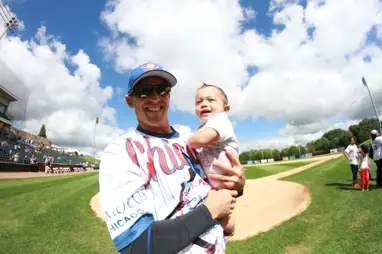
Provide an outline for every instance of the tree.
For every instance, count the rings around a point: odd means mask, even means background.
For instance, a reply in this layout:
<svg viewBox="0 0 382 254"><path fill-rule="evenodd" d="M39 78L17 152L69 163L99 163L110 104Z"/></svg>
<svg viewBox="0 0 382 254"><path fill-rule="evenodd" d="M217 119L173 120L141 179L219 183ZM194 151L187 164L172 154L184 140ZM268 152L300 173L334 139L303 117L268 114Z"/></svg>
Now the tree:
<svg viewBox="0 0 382 254"><path fill-rule="evenodd" d="M239 159L241 162L245 162L249 161L249 152L247 151L248 152L244 152L239 155Z"/></svg>
<svg viewBox="0 0 382 254"><path fill-rule="evenodd" d="M287 157L288 155L288 148L286 148L282 150L281 155L283 157Z"/></svg>
<svg viewBox="0 0 382 254"><path fill-rule="evenodd" d="M40 131L38 135L40 137L47 138L45 125L43 124L40 129Z"/></svg>
<svg viewBox="0 0 382 254"><path fill-rule="evenodd" d="M379 124L377 119L375 118L365 118L358 124L359 128L359 130L357 140L357 144L359 144L365 141L371 137L370 135L370 131L374 129L378 129L379 128Z"/></svg>
<svg viewBox="0 0 382 254"><path fill-rule="evenodd" d="M338 147L347 147L347 146L349 143L349 138L350 136L348 131L347 133L342 136L341 137L339 142Z"/></svg>
<svg viewBox="0 0 382 254"><path fill-rule="evenodd" d="M299 145L298 147L299 151L299 155L306 154L307 152L306 148L303 146Z"/></svg>
<svg viewBox="0 0 382 254"><path fill-rule="evenodd" d="M262 150L256 150L254 154L255 160L259 160L263 159L263 154Z"/></svg>
<svg viewBox="0 0 382 254"><path fill-rule="evenodd" d="M288 150L288 155L291 156L297 156L298 154L298 147L297 147L293 145L294 146L289 147Z"/></svg>
<svg viewBox="0 0 382 254"><path fill-rule="evenodd" d="M264 159L269 159L273 158L272 154L272 150L270 149L264 149L263 151Z"/></svg>
<svg viewBox="0 0 382 254"><path fill-rule="evenodd" d="M324 137L321 138L315 141L315 146L317 149L317 151L326 151L330 149L330 143L328 139Z"/></svg>
<svg viewBox="0 0 382 254"><path fill-rule="evenodd" d="M311 142L307 144L308 150L307 148L308 152L308 153L312 153L316 151L316 148L314 142Z"/></svg>
<svg viewBox="0 0 382 254"><path fill-rule="evenodd" d="M256 150L250 150L249 153L249 160L255 160L255 154Z"/></svg>
<svg viewBox="0 0 382 254"><path fill-rule="evenodd" d="M248 152L249 160L256 160L272 158L277 158L289 156L298 155L299 154L298 149L300 149L300 154L309 153L328 151L330 149L345 147L349 144L349 136L355 136L357 140L358 145L370 139L370 131L373 129L379 129L379 124L377 118L365 118L358 123L350 126L347 130L336 128L324 133L322 137L316 140L309 142L306 147L300 146L301 147L291 146L290 148L286 148L281 151L275 150L266 149L260 150L252 150ZM244 155L240 158L246 158L246 155Z"/></svg>
<svg viewBox="0 0 382 254"><path fill-rule="evenodd" d="M272 157L276 159L276 158L280 158L281 156L281 154L279 150L275 149L272 151Z"/></svg>
<svg viewBox="0 0 382 254"><path fill-rule="evenodd" d="M362 143L370 138L370 131L374 129L378 129L379 128L379 124L377 119L375 118L366 118L362 120L357 124L349 126L350 135L355 136L357 140L357 144L358 144ZM349 139L347 143L346 145L350 144L349 143Z"/></svg>

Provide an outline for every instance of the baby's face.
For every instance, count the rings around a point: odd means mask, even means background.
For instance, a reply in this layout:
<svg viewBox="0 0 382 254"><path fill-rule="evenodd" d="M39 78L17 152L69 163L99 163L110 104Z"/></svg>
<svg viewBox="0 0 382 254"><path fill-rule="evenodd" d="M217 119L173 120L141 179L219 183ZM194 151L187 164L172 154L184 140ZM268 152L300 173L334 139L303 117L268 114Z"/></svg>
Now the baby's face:
<svg viewBox="0 0 382 254"><path fill-rule="evenodd" d="M207 87L205 88L199 89L196 94L195 106L195 110L196 114L199 119L203 123L207 122L210 117L217 114L225 111L224 108L224 98L220 91L217 88L213 87Z"/></svg>

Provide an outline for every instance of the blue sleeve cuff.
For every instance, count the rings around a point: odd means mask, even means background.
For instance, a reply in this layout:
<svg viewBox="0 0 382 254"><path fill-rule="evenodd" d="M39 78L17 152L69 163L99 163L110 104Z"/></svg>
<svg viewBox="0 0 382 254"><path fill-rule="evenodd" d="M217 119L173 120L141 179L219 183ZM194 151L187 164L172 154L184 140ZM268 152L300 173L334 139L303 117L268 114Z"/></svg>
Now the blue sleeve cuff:
<svg viewBox="0 0 382 254"><path fill-rule="evenodd" d="M142 216L133 224L133 225L113 240L114 243L118 252L119 252L125 248L138 238L154 221L154 217L150 214L146 214Z"/></svg>

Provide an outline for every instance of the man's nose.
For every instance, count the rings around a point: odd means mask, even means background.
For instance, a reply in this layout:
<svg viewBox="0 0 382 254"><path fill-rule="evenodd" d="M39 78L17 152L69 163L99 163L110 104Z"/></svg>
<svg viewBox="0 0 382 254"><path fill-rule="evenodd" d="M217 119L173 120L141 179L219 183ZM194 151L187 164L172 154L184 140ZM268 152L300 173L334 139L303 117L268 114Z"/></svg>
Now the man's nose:
<svg viewBox="0 0 382 254"><path fill-rule="evenodd" d="M160 98L160 94L159 96L155 90L154 90L150 96L147 98L151 101L158 101Z"/></svg>

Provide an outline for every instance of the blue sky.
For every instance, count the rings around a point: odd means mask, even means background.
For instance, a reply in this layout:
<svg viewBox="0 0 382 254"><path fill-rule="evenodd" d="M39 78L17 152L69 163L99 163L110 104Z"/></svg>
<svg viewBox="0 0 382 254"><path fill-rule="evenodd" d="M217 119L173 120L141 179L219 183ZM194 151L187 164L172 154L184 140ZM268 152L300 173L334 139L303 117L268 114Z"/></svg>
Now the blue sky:
<svg viewBox="0 0 382 254"><path fill-rule="evenodd" d="M122 74L115 71L111 63L106 60L98 44L100 38L109 34L109 32L102 23L100 19L100 14L105 6L106 1L92 1L92 5L84 1L71 0L61 1L35 0L28 0L24 1L15 1L11 6L12 10L24 21L26 28L19 36L26 40L35 35L37 29L42 25L47 26L47 33L56 35L66 46L68 51L72 54L76 54L78 50L82 49L91 57L91 62L97 65L102 71L101 85L110 85L114 88L118 87L123 88L127 73ZM253 119L249 117L243 120L238 120L236 125L237 137L240 139L248 139L268 137L276 135L279 129L285 126L285 122L278 119L268 120L264 118ZM244 29L249 29L253 28L267 35L269 35L273 27L271 18L266 14L269 7L269 1L241 1L242 6L256 10L256 22L252 21L244 24ZM122 94L118 95L116 91L110 104L117 109L117 120L119 128L126 128L136 126L136 121L133 113L124 102ZM172 123L180 124L189 126L194 130L198 126L199 122L192 114L179 111L171 111L169 116ZM256 132L252 131L256 128Z"/></svg>
<svg viewBox="0 0 382 254"><path fill-rule="evenodd" d="M12 11L25 23L25 29L14 35L21 37L21 42L14 39L2 42L3 57L28 86L38 100L31 103L35 119L26 122L28 131L37 132L42 123L47 123L48 132L55 141L70 146L84 146L91 151L92 137L88 134L82 144L77 141L85 133L92 133L92 120L109 106L115 109L117 128L107 121L100 134L99 151L110 141L112 134L137 125L133 111L127 107L123 98L128 72L116 72L116 66L125 70L144 61L158 61L176 71L179 82L172 94L175 107L186 111L193 102L189 93L195 90L201 80L218 84L230 95L232 114L243 118L232 118L237 136L246 149L259 147L284 148L293 144L304 144L320 137L324 132L335 126L345 128L364 117L373 115L367 93L360 83L360 77L365 75L378 107L382 110L382 85L379 73L382 66L382 23L378 17L378 10L382 8L382 3L371 0L361 2L331 1L318 4L314 1L259 1L239 0L240 6L235 5L236 1L182 1L173 6L171 0L160 2L153 0L132 1L128 0L118 1L118 10L108 10L105 15L107 23L101 22L101 14L105 9L106 1L89 1L8 0ZM100 88L113 87L113 97L106 102L98 97L98 81L90 95L102 108L90 105L82 99L87 90L80 91L77 101L70 97L70 89L77 81L70 84L57 81L53 91L65 92L64 99L48 110L42 106L56 101L52 93L43 98L36 93L41 90L48 93L50 81L56 76L63 80L70 80L66 72L42 73L37 82L32 64L24 63L22 57L39 65L40 70L52 64L32 49L29 41L41 26L46 28L46 35L52 36L66 46L66 52L75 57L81 49L101 71ZM172 124L188 126L194 131L200 123L192 113L170 110L170 120ZM139 37L140 45L124 44L119 38ZM255 12L254 18L247 18L242 24L237 23L241 13L250 13ZM18 61L10 52L11 45L20 52ZM269 13L271 3L279 3L278 8ZM82 116L88 119L80 126L75 125ZM92 68L85 60L80 67L88 70ZM66 65L70 72L78 71L77 67ZM78 108L65 107L69 102ZM152 10L145 9L146 5L155 6ZM89 78L98 71L86 73ZM86 86L88 82L82 80L79 85ZM100 44L108 40L108 48ZM236 99L231 94L238 94L240 99ZM28 46L29 53L21 51ZM289 125L297 120L299 125ZM274 20L278 20L279 24L274 26ZM159 27L162 33L155 33ZM172 15L173 10L180 15ZM185 101L180 95L187 96ZM202 41L199 36L206 36ZM183 25L183 29L176 28Z"/></svg>

